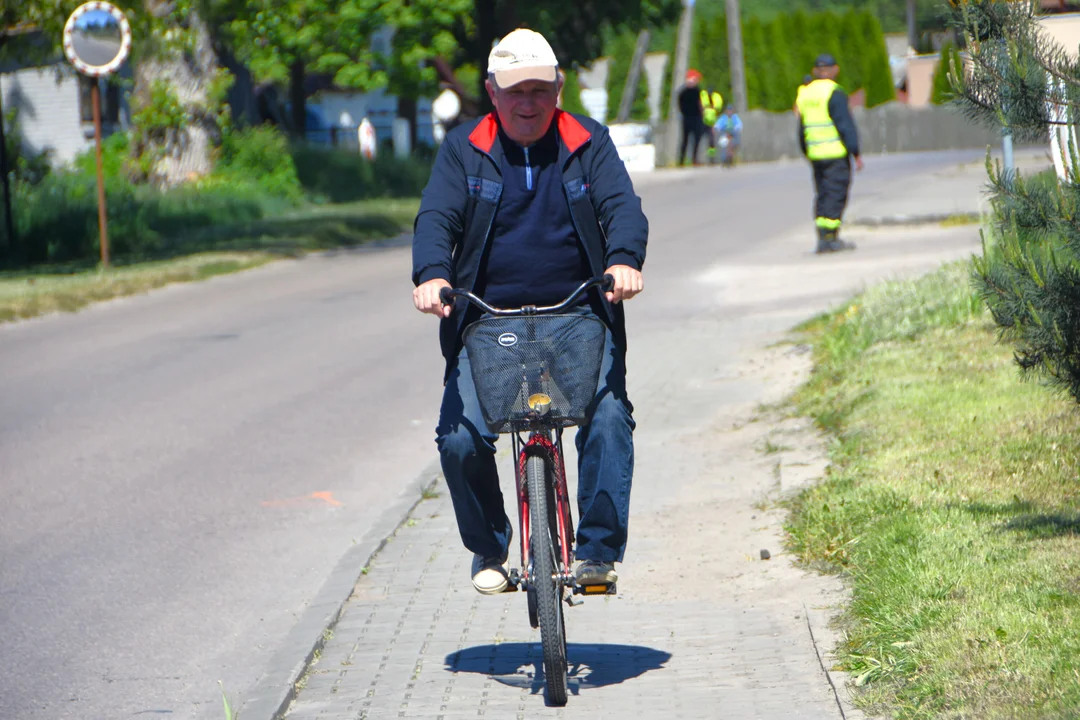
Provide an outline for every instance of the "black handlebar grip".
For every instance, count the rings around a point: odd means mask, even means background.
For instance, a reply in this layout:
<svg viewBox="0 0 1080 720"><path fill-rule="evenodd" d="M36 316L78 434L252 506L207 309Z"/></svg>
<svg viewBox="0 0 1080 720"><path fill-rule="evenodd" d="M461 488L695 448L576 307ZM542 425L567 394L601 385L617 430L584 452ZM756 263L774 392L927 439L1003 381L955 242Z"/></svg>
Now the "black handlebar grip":
<svg viewBox="0 0 1080 720"><path fill-rule="evenodd" d="M602 290L606 292L612 291L614 284L614 277L610 274L605 274L603 277L604 282L602 286Z"/></svg>
<svg viewBox="0 0 1080 720"><path fill-rule="evenodd" d="M447 287L440 288L439 295L440 301L445 305L450 305L452 302L451 288Z"/></svg>

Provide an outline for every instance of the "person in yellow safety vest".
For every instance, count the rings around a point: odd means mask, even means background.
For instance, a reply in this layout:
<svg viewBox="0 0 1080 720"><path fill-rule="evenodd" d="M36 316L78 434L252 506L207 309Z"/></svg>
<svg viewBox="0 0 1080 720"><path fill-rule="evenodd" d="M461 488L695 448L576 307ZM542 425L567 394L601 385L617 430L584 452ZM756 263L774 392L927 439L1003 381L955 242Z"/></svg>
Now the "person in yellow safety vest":
<svg viewBox="0 0 1080 720"><path fill-rule="evenodd" d="M707 89L701 89L700 94L704 132L708 135L709 147L707 153L710 163L715 162L716 150L716 134L713 128L718 119L723 106L723 96L711 86Z"/></svg>
<svg viewBox="0 0 1080 720"><path fill-rule="evenodd" d="M816 252L821 253L853 249L855 244L839 239L842 215L847 202L851 179L851 162L853 158L857 170L863 170L863 162L860 155L857 130L849 108L847 95L835 81L840 69L836 61L829 53L816 58L812 82L800 89L796 103L796 110L799 116L799 141L804 154L812 164L816 195L815 211L818 239Z"/></svg>
<svg viewBox="0 0 1080 720"><path fill-rule="evenodd" d="M797 96L795 104L793 107L793 111L797 116L799 115L798 104L798 100L806 86L807 87L813 80L812 75L805 75L797 90Z"/></svg>

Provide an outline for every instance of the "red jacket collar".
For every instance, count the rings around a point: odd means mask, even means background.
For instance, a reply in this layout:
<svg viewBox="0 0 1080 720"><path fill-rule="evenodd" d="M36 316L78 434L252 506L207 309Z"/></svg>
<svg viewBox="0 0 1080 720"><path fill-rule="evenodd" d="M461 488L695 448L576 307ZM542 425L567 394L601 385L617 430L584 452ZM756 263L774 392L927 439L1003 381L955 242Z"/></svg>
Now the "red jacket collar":
<svg viewBox="0 0 1080 720"><path fill-rule="evenodd" d="M555 119L560 137L570 153L574 153L591 138L591 133L575 118L569 113L558 110ZM498 124L494 111L483 118L469 136L470 143L485 153L490 153L494 145L498 132Z"/></svg>

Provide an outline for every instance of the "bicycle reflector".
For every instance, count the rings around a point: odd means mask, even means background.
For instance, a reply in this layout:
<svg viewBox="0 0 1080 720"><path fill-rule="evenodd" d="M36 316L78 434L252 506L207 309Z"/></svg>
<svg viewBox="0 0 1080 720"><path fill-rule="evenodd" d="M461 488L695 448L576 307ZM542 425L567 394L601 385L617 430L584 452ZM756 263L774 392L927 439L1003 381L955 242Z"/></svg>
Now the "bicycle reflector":
<svg viewBox="0 0 1080 720"><path fill-rule="evenodd" d="M549 395L542 393L534 393L528 399L528 405L531 410L538 415L545 415L551 407L552 399Z"/></svg>

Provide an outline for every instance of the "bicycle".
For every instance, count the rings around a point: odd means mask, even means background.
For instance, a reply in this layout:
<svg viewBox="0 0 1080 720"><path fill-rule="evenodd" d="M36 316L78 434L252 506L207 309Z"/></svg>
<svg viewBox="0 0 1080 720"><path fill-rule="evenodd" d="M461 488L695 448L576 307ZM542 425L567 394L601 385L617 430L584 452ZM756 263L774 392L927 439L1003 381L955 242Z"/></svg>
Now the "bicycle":
<svg viewBox="0 0 1080 720"><path fill-rule="evenodd" d="M492 307L471 292L460 289L442 288L440 298L446 305L461 297L486 314L465 329L464 339L484 420L493 433L512 434L519 515L521 568L510 569L507 591L525 590L531 627L540 629L547 697L554 706L567 703L567 655L563 602L575 606L574 595L616 594L616 584L579 586L571 570L574 530L563 460L562 430L583 423L598 386L607 327L596 316L565 312L594 287L610 290L614 282L610 275L583 282L568 298L555 306L502 309Z"/></svg>

